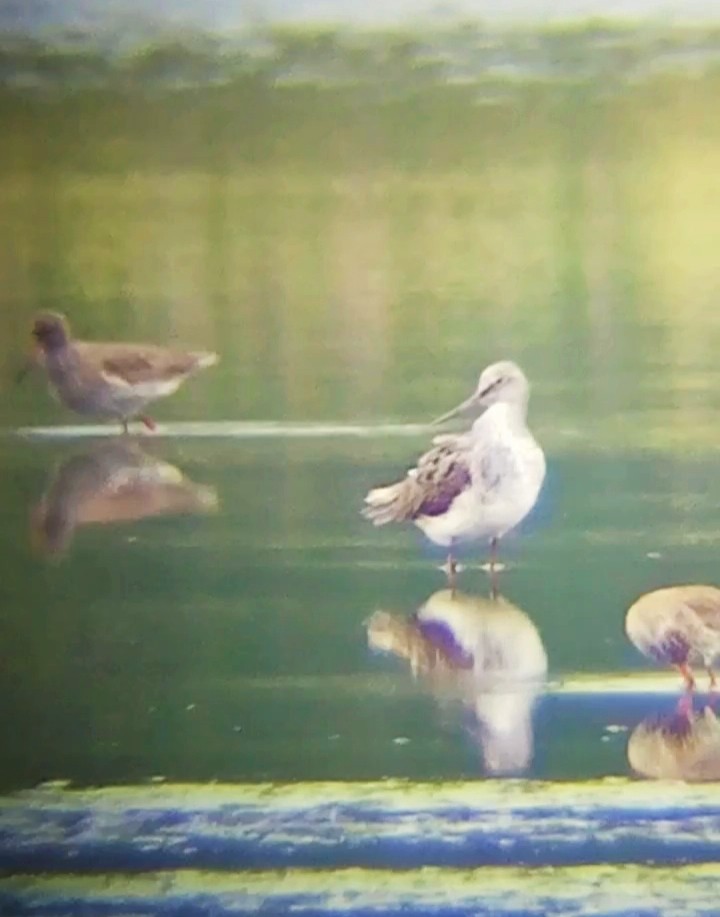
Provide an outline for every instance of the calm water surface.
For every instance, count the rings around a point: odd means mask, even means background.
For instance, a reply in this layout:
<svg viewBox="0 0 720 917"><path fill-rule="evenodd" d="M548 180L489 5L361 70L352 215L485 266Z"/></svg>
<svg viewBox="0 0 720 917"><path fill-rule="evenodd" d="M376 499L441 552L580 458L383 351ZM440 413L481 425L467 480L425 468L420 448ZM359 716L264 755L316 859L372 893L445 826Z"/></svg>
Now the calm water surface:
<svg viewBox="0 0 720 917"><path fill-rule="evenodd" d="M502 594L535 623L548 655L551 691L535 700L531 775L558 779L627 774L626 733L648 714L672 709L673 698L575 698L552 687L574 673L602 676L646 667L623 635L623 612L638 592L670 582L717 580L718 365L720 272L710 231L720 206L720 155L701 116L668 90L667 105L575 120L572 105L545 125L541 144L514 133L504 157L491 144L471 162L460 160L463 124L454 124L443 166L394 162L391 131L382 156L365 165L354 151L322 175L278 154L268 164L215 159L211 118L207 161L157 165L150 137L132 156L116 144L94 150L93 135L83 134L87 156L116 155L113 171L83 166L72 131L38 147L45 122L21 123L0 179L0 278L2 395L0 576L0 790L65 777L81 783L129 782L161 774L173 781L476 776L489 772L474 707L413 680L406 662L369 650L365 622L376 609L408 617L444 585L438 558L412 528L374 530L357 513L367 487L395 476L428 440L413 429L382 433L377 425L422 423L467 395L485 363L508 356L521 362L534 384L530 420L549 457L548 483L534 516L506 544ZM26 428L76 422L48 399L40 380L9 384L27 343L27 323L38 306L64 310L84 336L186 341L220 350L223 362L155 410L171 435L145 436L133 447L180 470L154 517L107 520L118 509L87 502L88 478L110 440L69 431L31 436ZM182 421L278 421L280 435L184 435ZM481 599L489 592L479 553L467 555L462 590ZM337 424L324 436L287 436L287 422ZM347 424L363 424L365 435L345 435Z"/></svg>

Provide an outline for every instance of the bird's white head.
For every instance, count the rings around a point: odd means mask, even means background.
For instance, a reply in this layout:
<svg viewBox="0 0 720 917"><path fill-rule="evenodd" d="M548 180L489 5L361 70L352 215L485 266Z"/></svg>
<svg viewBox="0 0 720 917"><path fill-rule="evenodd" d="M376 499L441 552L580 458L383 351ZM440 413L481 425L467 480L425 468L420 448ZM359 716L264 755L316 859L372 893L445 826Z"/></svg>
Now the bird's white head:
<svg viewBox="0 0 720 917"><path fill-rule="evenodd" d="M499 361L488 366L480 376L476 390L470 397L453 409L435 420L435 424L442 423L460 414L472 409L487 408L494 404L501 402L516 405L523 410L526 408L529 395L529 384L525 375L518 365L511 361Z"/></svg>
<svg viewBox="0 0 720 917"><path fill-rule="evenodd" d="M479 404L485 407L498 402L519 403L526 402L529 394L529 384L525 375L518 365L511 361L500 361L489 366L483 371L479 379L477 388L474 396Z"/></svg>

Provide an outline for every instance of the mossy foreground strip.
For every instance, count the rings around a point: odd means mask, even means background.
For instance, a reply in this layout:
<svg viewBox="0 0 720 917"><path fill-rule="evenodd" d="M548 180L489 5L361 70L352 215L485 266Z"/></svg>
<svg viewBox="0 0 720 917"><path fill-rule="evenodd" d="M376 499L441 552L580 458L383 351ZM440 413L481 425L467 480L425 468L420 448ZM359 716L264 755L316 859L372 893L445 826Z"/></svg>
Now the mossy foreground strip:
<svg viewBox="0 0 720 917"><path fill-rule="evenodd" d="M432 868L404 871L351 869L250 872L226 872L186 871L128 876L109 875L31 876L0 880L0 907L3 913L20 913L51 917L55 915L109 915L225 914L376 915L415 914L486 917L518 917L522 915L563 915L567 917L586 915L674 915L717 914L717 885L720 868L711 864L666 868L626 865L528 869L510 867L467 870Z"/></svg>
<svg viewBox="0 0 720 917"><path fill-rule="evenodd" d="M663 865L720 862L720 792L716 783L690 785L679 782L643 782L621 779L560 783L521 780L418 783L399 781L336 783L218 785L159 785L77 791L54 785L8 797L0 804L0 869L18 873L45 873L177 870L372 869L407 869L433 866L471 869L480 866L565 866L648 863Z"/></svg>

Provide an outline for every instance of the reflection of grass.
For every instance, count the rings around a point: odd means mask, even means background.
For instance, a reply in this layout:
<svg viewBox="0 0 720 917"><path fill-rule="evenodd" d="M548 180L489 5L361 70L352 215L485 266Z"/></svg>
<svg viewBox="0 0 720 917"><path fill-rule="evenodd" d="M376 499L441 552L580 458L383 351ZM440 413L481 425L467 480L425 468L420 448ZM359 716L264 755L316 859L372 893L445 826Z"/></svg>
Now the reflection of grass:
<svg viewBox="0 0 720 917"><path fill-rule="evenodd" d="M248 79L225 85L177 89L170 93L99 88L55 94L20 94L14 89L0 90L0 112L5 128L5 141L0 147L0 166L15 168L34 162L41 147L51 163L85 171L125 171L136 163L168 169L197 168L225 173L240 163L265 167L269 161L324 171L335 163L342 169L376 167L444 171L493 160L524 159L563 148L571 158L580 150L623 158L629 145L639 140L646 146L663 134L672 138L681 130L708 137L713 142L720 131L719 122L707 114L714 111L720 87L720 69L699 79L680 75L655 77L649 82L628 86L621 95L602 95L586 85L521 84L489 105L476 88L463 84L436 84L406 97L349 88L269 84Z"/></svg>
<svg viewBox="0 0 720 917"><path fill-rule="evenodd" d="M630 28L592 20L583 24L532 31L487 32L478 24L462 23L431 32L366 32L276 27L234 43L205 35L175 36L121 53L104 53L82 37L48 43L9 37L0 40L0 109L6 141L0 149L0 168L30 163L38 147L50 153L48 160L81 171L128 171L138 162L168 170L190 167L227 173L238 164L264 166L270 161L313 169L385 167L440 171L555 149L559 137L570 148L605 146L605 153L622 156L628 140L641 133L675 132L679 123L713 132L706 114L714 109L720 88L719 30Z"/></svg>
<svg viewBox="0 0 720 917"><path fill-rule="evenodd" d="M213 418L422 420L457 400L487 357L515 356L539 382L538 417L549 438L574 449L574 433L621 447L632 440L649 448L714 448L714 407L707 396L716 360L711 332L720 326L713 298L718 282L712 231L720 205L717 103L720 69L696 77L662 72L607 93L604 79L493 79L494 104L476 82L452 79L437 69L426 82L399 81L380 65L372 83L287 82L271 76L282 38L285 58L300 59L302 48L329 62L361 37L317 32L311 42L290 31L243 53L213 43L199 49L235 72L231 80L172 89L129 78L132 56L109 61L110 83L54 92L1 89L0 202L5 218L5 283L0 296L0 363L10 366L21 329L39 305L66 310L86 335L162 340L169 333L233 355L162 408L165 419L199 417L206 392L212 392ZM508 33L501 38L513 53L542 48L592 41L661 41L649 33L595 28L541 33ZM389 34L363 37L378 59L408 74L428 48L421 42ZM482 42L480 30L441 33L437 41ZM682 48L701 33L672 33ZM56 410L38 398L46 421ZM687 390L688 370L695 372L696 390Z"/></svg>
<svg viewBox="0 0 720 917"><path fill-rule="evenodd" d="M198 33L168 34L129 46L118 41L115 51L108 35L101 50L93 36L77 33L47 41L7 35L0 40L0 83L24 88L94 87L132 89L155 87L177 89L207 85L259 84L272 88L282 84L370 88L382 95L410 94L447 83L470 84L493 92L533 80L594 83L603 92L660 70L690 69L695 73L717 66L720 59L720 28L710 26L677 28L623 24L595 19L544 27L489 30L475 21L391 30L356 30L319 26L312 27L278 26L248 30L239 38Z"/></svg>
<svg viewBox="0 0 720 917"><path fill-rule="evenodd" d="M216 173L212 153L205 171L201 145L191 150L194 168L162 170L157 153L144 157L141 137L125 148L125 166L114 173L78 168L68 144L102 165L102 145L90 132L26 152L36 170L0 172L0 199L11 233L6 235L7 284L1 296L0 361L9 377L33 309L46 304L68 312L80 333L100 338L163 340L167 335L222 351L222 363L158 409L160 419L426 420L463 396L486 358L509 355L520 359L535 383L532 423L545 447L559 452L633 448L683 452L716 449L713 328L720 319L706 306L717 264L703 239L720 202L713 176L720 173L720 158L709 144L701 173L694 151L654 127L639 137L644 109L638 106L636 127L625 135L626 161L614 156L624 120L619 111L596 121L585 139L573 135L570 121L547 125L525 149L521 122L504 156L497 136L464 167L431 165L408 171L388 159L367 164L337 161L329 174L289 157L250 167L238 160ZM31 382L5 402L21 423L68 420ZM35 121L12 139L28 144L44 126ZM151 134L147 145L168 139ZM169 150L178 160L189 152Z"/></svg>

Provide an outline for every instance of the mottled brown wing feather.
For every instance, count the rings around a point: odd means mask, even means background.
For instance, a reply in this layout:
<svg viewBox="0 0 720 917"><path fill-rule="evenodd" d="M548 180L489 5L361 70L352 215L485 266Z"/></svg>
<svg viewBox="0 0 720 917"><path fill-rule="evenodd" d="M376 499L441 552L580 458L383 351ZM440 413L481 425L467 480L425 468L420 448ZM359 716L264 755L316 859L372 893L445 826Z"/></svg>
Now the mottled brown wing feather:
<svg viewBox="0 0 720 917"><path fill-rule="evenodd" d="M437 516L446 512L456 497L470 485L471 481L469 462L469 452L465 450L458 451L455 444L440 444L422 456L413 474L417 487L418 499L413 510L413 518L419 516Z"/></svg>
<svg viewBox="0 0 720 917"><path fill-rule="evenodd" d="M101 372L124 379L128 384L134 384L165 379L187 374L193 370L197 363L197 356L192 353L170 350L166 348L149 345L115 344L104 344L84 341L80 346L85 357L90 359Z"/></svg>
<svg viewBox="0 0 720 917"><path fill-rule="evenodd" d="M720 632L720 590L710 589L705 590L699 590L693 594L684 597L683 603L688 607L697 615L704 625Z"/></svg>

